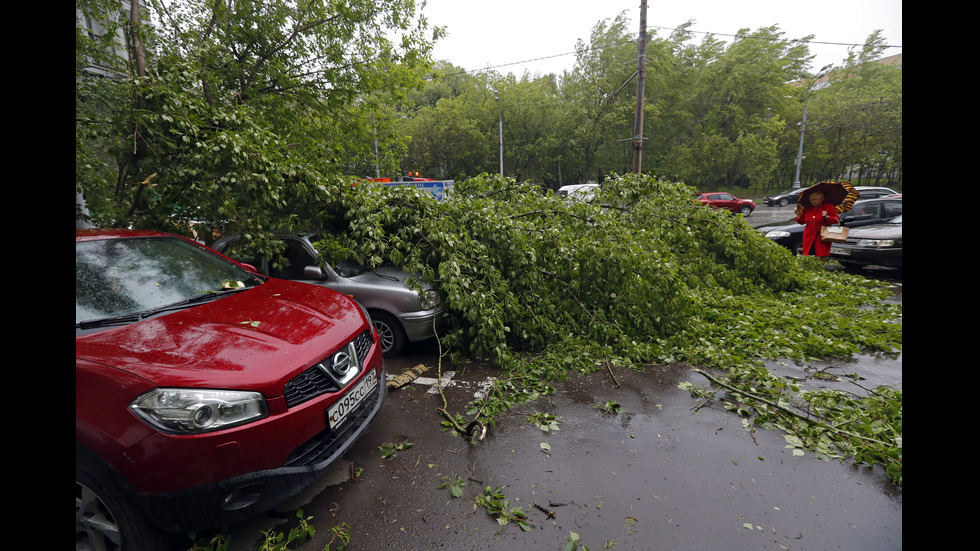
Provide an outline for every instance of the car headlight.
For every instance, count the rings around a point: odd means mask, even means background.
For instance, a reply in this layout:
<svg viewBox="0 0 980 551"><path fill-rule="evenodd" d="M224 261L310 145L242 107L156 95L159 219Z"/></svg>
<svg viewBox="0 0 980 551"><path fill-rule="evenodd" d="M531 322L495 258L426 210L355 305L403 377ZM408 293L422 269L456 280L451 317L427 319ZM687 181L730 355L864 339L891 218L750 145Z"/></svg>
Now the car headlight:
<svg viewBox="0 0 980 551"><path fill-rule="evenodd" d="M167 388L161 388L145 393L131 403L130 408L140 418L155 428L165 433L181 435L197 434L216 431L247 423L265 417L268 413L265 401L261 394L256 392Z"/></svg>
<svg viewBox="0 0 980 551"><path fill-rule="evenodd" d="M870 247L875 248L892 247L896 244L894 240L887 239L860 239L857 244L860 247Z"/></svg>
<svg viewBox="0 0 980 551"><path fill-rule="evenodd" d="M773 230L766 233L765 236L766 238L773 239L788 237L791 236L789 232L781 230Z"/></svg>
<svg viewBox="0 0 980 551"><path fill-rule="evenodd" d="M438 294L435 290L429 289L419 293L420 303L421 308L425 310L435 308L440 302L440 298Z"/></svg>

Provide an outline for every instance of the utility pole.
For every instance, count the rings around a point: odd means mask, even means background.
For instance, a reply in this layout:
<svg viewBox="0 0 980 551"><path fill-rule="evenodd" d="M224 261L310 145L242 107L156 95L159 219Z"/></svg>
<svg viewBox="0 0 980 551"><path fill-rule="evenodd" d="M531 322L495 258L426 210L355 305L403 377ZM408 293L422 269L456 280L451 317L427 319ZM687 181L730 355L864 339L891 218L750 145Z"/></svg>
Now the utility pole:
<svg viewBox="0 0 980 551"><path fill-rule="evenodd" d="M795 176L792 189L799 189L801 186L800 175L803 156L804 137L806 128L808 101L810 92L816 84L826 73L831 67L831 65L825 65L812 79L807 86L800 130L800 137L798 153L796 160Z"/></svg>
<svg viewBox="0 0 980 551"><path fill-rule="evenodd" d="M499 130L498 134L499 138L499 173L502 178L504 174L503 163L503 147L502 124L502 110L499 99L499 94L495 89L495 98L498 104L498 112Z"/></svg>
<svg viewBox="0 0 980 551"><path fill-rule="evenodd" d="M642 0L640 7L641 11L640 18L640 29L638 43L638 53L636 107L633 141L633 164L632 169L634 173L641 173L643 132L644 96L645 68L646 26L647 0Z"/></svg>

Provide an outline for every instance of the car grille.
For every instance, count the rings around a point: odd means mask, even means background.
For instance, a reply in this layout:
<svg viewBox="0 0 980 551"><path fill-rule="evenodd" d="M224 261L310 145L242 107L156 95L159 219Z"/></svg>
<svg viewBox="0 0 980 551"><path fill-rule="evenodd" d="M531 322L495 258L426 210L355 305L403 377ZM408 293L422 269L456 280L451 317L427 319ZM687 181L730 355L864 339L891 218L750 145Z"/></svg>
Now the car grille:
<svg viewBox="0 0 980 551"><path fill-rule="evenodd" d="M341 391L340 387L320 366L328 363L332 355L325 358L288 382L285 386L284 392L287 407L292 407L327 393ZM366 330L355 338L353 342L358 358L357 365L363 369L364 361L373 343L372 335L370 330Z"/></svg>
<svg viewBox="0 0 980 551"><path fill-rule="evenodd" d="M380 380L369 396L358 405L338 428L324 430L312 439L299 447L290 454L283 466L287 467L310 466L320 464L332 458L349 440L348 435L356 432L368 419L377 406L385 383Z"/></svg>

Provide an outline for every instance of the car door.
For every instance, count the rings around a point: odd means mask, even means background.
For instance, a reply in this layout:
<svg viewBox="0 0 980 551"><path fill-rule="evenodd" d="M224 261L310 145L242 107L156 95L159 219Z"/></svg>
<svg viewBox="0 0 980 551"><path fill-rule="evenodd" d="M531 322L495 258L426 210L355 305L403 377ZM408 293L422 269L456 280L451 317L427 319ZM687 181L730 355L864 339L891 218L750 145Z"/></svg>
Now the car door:
<svg viewBox="0 0 980 551"><path fill-rule="evenodd" d="M733 211L733 212L737 210L735 198L731 194L725 193L714 194L712 198L714 202L714 206L727 210Z"/></svg>

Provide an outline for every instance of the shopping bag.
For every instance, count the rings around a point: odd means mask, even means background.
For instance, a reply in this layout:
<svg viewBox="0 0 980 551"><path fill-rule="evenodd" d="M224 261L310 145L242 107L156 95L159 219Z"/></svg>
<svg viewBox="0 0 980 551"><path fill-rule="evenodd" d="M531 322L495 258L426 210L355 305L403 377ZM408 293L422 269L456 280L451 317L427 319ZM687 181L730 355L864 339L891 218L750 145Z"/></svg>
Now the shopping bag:
<svg viewBox="0 0 980 551"><path fill-rule="evenodd" d="M836 243L842 243L846 241L848 233L848 227L838 225L836 226L830 225L832 226L823 226L821 229L821 239L823 242Z"/></svg>

